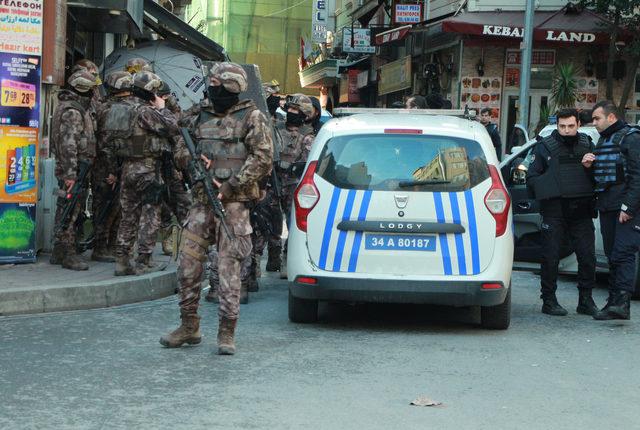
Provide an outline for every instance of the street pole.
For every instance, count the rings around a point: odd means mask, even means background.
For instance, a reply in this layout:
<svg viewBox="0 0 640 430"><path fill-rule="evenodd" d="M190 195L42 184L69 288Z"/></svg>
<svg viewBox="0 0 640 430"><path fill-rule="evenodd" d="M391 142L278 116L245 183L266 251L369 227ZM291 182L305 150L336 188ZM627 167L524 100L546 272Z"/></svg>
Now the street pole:
<svg viewBox="0 0 640 430"><path fill-rule="evenodd" d="M527 0L526 5L525 21L524 26L524 36L521 45L521 61L520 82L519 105L519 123L525 130L529 130L528 118L529 116L529 92L531 73L531 67L532 47L534 27L534 0Z"/></svg>

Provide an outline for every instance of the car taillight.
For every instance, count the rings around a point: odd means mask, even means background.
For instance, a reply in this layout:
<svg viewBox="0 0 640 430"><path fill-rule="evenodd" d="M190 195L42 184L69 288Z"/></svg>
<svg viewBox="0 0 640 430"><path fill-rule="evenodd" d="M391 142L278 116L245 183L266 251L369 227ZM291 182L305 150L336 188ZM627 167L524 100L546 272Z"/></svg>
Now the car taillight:
<svg viewBox="0 0 640 430"><path fill-rule="evenodd" d="M313 181L313 177L317 166L317 161L312 161L309 165L294 193L295 216L297 228L302 231L307 232L307 218L309 214L313 209L319 200L320 196L319 192Z"/></svg>
<svg viewBox="0 0 640 430"><path fill-rule="evenodd" d="M508 193L503 184L496 166L489 165L490 174L492 181L491 187L485 196L484 201L487 208L493 216L496 222L496 237L503 235L505 233L508 223L510 204L510 198Z"/></svg>

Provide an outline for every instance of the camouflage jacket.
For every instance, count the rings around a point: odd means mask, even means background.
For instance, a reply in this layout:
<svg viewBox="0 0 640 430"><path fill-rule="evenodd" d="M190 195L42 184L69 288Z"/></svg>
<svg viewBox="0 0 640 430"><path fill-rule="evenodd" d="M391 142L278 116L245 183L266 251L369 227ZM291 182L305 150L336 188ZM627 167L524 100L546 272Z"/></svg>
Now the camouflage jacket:
<svg viewBox="0 0 640 430"><path fill-rule="evenodd" d="M288 126L283 122L276 123L276 130L282 138L282 148L278 158L277 171L283 186L291 185L297 183L299 177L291 172L291 167L296 163L304 164L307 160L314 138L314 134L305 134L303 128Z"/></svg>
<svg viewBox="0 0 640 430"><path fill-rule="evenodd" d="M93 162L96 152L94 121L94 113L92 109L91 99L83 97L69 90L61 90L58 94L58 105L54 111L51 129L51 148L56 160L55 175L60 179L68 179L75 180L78 172L78 160L86 160Z"/></svg>
<svg viewBox="0 0 640 430"><path fill-rule="evenodd" d="M241 158L238 168L232 168L227 178L221 176L218 172L225 169L214 161L211 167L215 176L223 183L219 191L223 194L225 202L255 200L259 198L259 183L271 170L273 158L273 148L272 135L268 119L250 100L242 100L222 115L216 114L211 108L205 105L197 109L190 110L190 116L183 118L181 122L187 127L194 138L197 152L206 155L210 158ZM187 170L190 156L181 136L177 141L174 158L178 169ZM199 191L197 185L193 190L197 198ZM213 149L219 153L207 153Z"/></svg>
<svg viewBox="0 0 640 430"><path fill-rule="evenodd" d="M135 106L138 99L132 96L117 97L113 96L106 99L100 103L96 114L97 121L97 130L96 134L97 140L96 168L106 173L116 174L118 170L118 162L113 143L113 139L112 132L105 130L105 124L109 110L113 105L123 103Z"/></svg>

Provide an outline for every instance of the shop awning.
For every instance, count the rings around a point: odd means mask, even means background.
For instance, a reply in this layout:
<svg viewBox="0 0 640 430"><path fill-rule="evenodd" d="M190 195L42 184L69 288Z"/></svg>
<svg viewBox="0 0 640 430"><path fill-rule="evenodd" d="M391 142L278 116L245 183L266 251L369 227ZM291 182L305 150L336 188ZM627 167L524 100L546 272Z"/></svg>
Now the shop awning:
<svg viewBox="0 0 640 430"><path fill-rule="evenodd" d="M142 0L67 0L67 6L83 30L94 32L113 33L128 34L135 37L142 34L143 18L143 7Z"/></svg>
<svg viewBox="0 0 640 430"><path fill-rule="evenodd" d="M375 45L377 46L402 40L408 35L413 25L405 25L405 26L394 28L375 35Z"/></svg>
<svg viewBox="0 0 640 430"><path fill-rule="evenodd" d="M171 41L178 45L185 50L205 61L226 61L228 57L223 47L202 34L170 12L152 0L144 0L144 23L153 30L167 40Z"/></svg>
<svg viewBox="0 0 640 430"><path fill-rule="evenodd" d="M366 27L373 17L384 4L386 0L370 0L351 12L350 16L355 19L364 27Z"/></svg>
<svg viewBox="0 0 640 430"><path fill-rule="evenodd" d="M365 57L361 58L346 64L339 65L338 69L338 73L341 74L347 70L354 69L363 70L368 69L371 65L371 59L370 55Z"/></svg>
<svg viewBox="0 0 640 430"><path fill-rule="evenodd" d="M534 41L569 43L608 44L610 38L608 29L609 23L604 17L585 9L579 12L570 12L564 9L554 12L536 12L534 16ZM524 12L499 12L466 12L457 16L442 21L442 31L488 37L514 38L521 39L524 33Z"/></svg>

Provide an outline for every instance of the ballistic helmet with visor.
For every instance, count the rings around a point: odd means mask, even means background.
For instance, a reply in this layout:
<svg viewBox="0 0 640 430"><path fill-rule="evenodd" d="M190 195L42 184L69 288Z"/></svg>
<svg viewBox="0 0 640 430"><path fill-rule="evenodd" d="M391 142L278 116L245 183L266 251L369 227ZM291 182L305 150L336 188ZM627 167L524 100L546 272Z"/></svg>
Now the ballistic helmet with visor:
<svg viewBox="0 0 640 430"><path fill-rule="evenodd" d="M153 72L153 68L151 66L148 61L142 58L133 58L128 60L125 66L125 71L130 72L128 73L135 74L144 71L149 72Z"/></svg>
<svg viewBox="0 0 640 430"><path fill-rule="evenodd" d="M209 71L209 77L217 79L227 91L238 94L247 90L248 86L248 80L247 75L243 68L238 64L230 62L216 62L218 63L213 63Z"/></svg>
<svg viewBox="0 0 640 430"><path fill-rule="evenodd" d="M159 76L151 72L143 71L135 74L133 78L133 86L138 88L144 90L155 93L159 90L162 85L162 81Z"/></svg>
<svg viewBox="0 0 640 430"><path fill-rule="evenodd" d="M287 97L286 104L285 108L292 107L299 109L306 117L308 119L313 115L314 111L312 102L309 97L305 95L300 93L296 93L291 95Z"/></svg>
<svg viewBox="0 0 640 430"><path fill-rule="evenodd" d="M105 85L109 91L115 92L122 91L126 91L130 89L133 84L133 78L131 74L125 71L115 71L108 74L105 79Z"/></svg>
<svg viewBox="0 0 640 430"><path fill-rule="evenodd" d="M75 72L70 75L67 81L68 85L75 89L77 91L83 93L87 92L99 85L99 81L97 77L91 73L86 70L82 69Z"/></svg>

